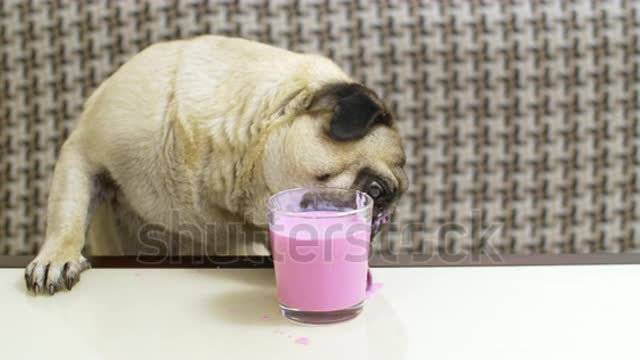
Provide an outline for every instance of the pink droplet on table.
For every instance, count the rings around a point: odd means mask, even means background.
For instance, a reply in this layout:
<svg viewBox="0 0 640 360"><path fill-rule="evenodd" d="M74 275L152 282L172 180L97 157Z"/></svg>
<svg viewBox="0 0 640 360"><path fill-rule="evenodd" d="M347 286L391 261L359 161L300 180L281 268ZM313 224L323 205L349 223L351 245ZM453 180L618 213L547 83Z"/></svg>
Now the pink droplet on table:
<svg viewBox="0 0 640 360"><path fill-rule="evenodd" d="M269 316L265 314L266 315L262 315L261 318L263 320L267 320L271 318Z"/></svg>
<svg viewBox="0 0 640 360"><path fill-rule="evenodd" d="M384 285L383 283L375 282L374 282L369 289L368 289L366 294L367 298L370 298L374 296Z"/></svg>
<svg viewBox="0 0 640 360"><path fill-rule="evenodd" d="M297 344L308 345L310 343L310 339L306 337L298 337L300 338L296 338L295 343Z"/></svg>

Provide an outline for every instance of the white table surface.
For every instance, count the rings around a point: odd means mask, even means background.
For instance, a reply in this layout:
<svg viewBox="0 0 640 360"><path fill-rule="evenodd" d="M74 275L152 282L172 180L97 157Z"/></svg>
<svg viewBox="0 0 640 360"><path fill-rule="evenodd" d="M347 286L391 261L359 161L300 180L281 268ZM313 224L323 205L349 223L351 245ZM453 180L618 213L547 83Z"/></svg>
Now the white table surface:
<svg viewBox="0 0 640 360"><path fill-rule="evenodd" d="M637 359L640 353L640 264L595 266L395 268L373 269L375 280L384 283L384 287L369 301L361 317L346 323L322 326L303 326L289 322L279 316L272 272L267 269L93 269L84 273L81 282L70 292L38 297L25 293L22 269L0 269L0 359L186 359L201 358L224 359L496 359ZM307 337L310 344L296 344L298 337Z"/></svg>

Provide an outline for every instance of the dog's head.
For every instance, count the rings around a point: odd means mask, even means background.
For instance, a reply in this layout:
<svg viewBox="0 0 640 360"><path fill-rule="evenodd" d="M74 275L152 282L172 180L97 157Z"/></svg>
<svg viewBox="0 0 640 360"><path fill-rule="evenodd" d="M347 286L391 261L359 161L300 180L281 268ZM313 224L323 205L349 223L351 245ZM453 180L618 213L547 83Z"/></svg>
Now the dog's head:
<svg viewBox="0 0 640 360"><path fill-rule="evenodd" d="M303 111L299 112L288 126L277 129L270 135L265 148L263 167L266 185L271 192L302 186L325 186L356 189L368 193L374 200L374 219L386 214L408 187L407 176L403 169L405 158L400 134L388 109L373 91L361 85L352 83L339 83L326 86L316 92Z"/></svg>

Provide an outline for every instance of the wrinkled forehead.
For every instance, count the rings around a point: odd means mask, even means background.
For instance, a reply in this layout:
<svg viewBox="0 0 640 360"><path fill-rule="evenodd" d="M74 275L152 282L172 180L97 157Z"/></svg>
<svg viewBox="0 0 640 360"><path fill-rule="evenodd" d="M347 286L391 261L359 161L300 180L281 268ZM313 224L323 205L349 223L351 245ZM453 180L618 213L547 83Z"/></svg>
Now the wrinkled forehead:
<svg viewBox="0 0 640 360"><path fill-rule="evenodd" d="M365 164L379 162L385 163L389 167L403 167L405 160L405 155L400 134L395 126L376 126L371 129L368 134L359 140L349 141L336 141L325 133L322 124L325 119L317 117L329 115L321 115L315 116L305 115L292 124L290 131L287 136L287 141L294 157L306 160L313 159L316 163L330 162L333 167L346 167L355 163Z"/></svg>
<svg viewBox="0 0 640 360"><path fill-rule="evenodd" d="M373 129L369 135L353 146L357 149L355 151L363 155L370 155L373 153L382 160L391 166L404 166L406 159L401 136L397 128L385 126L386 127L377 127Z"/></svg>
<svg viewBox="0 0 640 360"><path fill-rule="evenodd" d="M397 166L402 167L405 162L405 154L402 141L398 130L394 127L380 126L372 129L369 134L360 140L348 143L337 143L326 138L322 139L325 144L331 151L342 152L346 154L350 161L358 161L366 163L373 162L382 162L391 167Z"/></svg>

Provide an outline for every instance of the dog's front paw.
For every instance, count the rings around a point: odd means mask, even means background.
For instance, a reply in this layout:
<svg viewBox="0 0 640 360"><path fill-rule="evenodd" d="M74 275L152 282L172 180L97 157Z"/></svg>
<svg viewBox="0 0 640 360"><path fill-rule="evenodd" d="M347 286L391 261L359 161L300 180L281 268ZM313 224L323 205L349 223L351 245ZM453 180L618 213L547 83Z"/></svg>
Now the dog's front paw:
<svg viewBox="0 0 640 360"><path fill-rule="evenodd" d="M79 280L81 272L90 267L88 260L81 255L74 258L65 259L64 257L52 256L42 256L42 254L36 257L26 268L25 273L25 280L27 289L32 290L35 294L42 293L48 293L52 295L56 292L65 289L70 290Z"/></svg>

